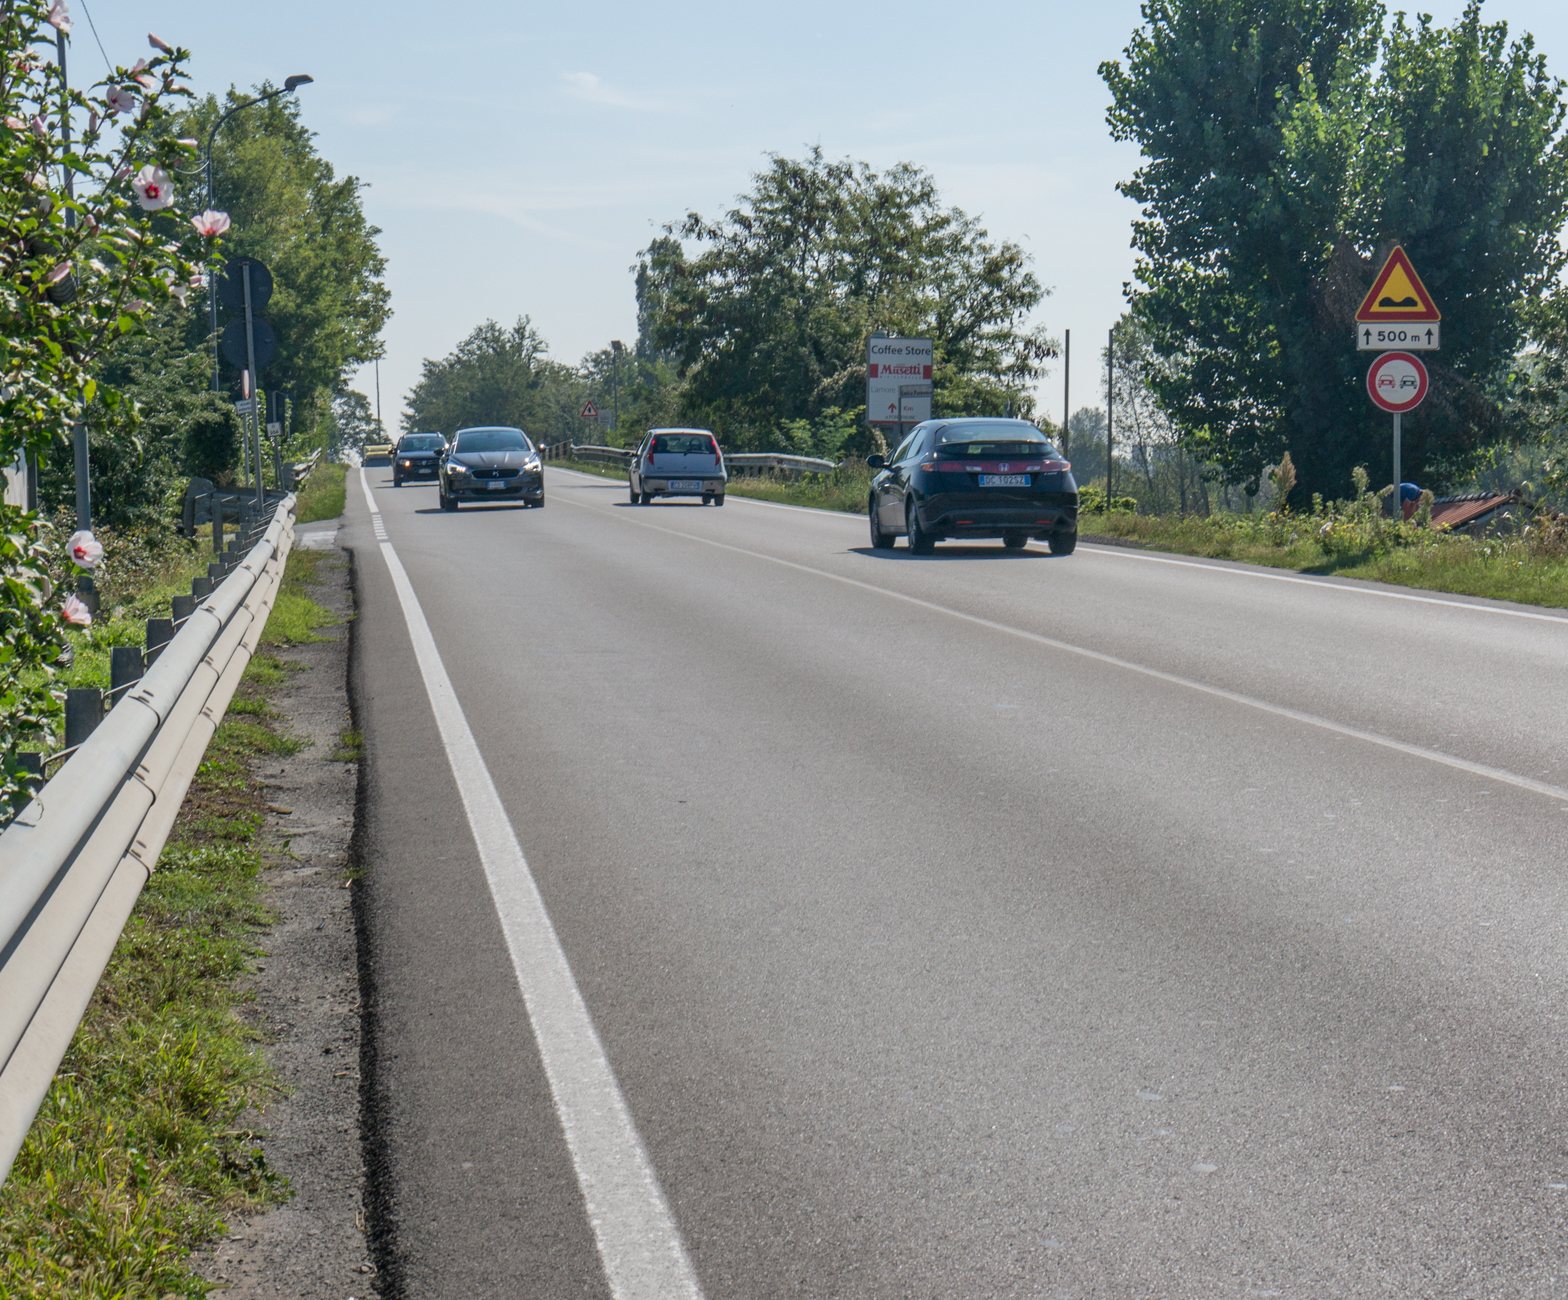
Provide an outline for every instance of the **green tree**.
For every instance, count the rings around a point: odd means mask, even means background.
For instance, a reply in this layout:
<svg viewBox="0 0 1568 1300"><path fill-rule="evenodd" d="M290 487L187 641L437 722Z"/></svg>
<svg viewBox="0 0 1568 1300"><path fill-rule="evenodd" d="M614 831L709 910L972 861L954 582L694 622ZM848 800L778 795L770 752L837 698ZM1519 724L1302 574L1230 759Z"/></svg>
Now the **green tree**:
<svg viewBox="0 0 1568 1300"><path fill-rule="evenodd" d="M330 430L324 446L334 459L347 459L350 453L360 453L367 445L387 442L387 437L382 422L375 417L370 400L365 394L344 387L335 392L330 408Z"/></svg>
<svg viewBox="0 0 1568 1300"><path fill-rule="evenodd" d="M262 371L260 381L294 397L294 431L321 444L331 435L332 401L352 371L382 355L381 331L390 315L389 294L384 282L385 261L376 242L380 231L366 219L361 202L364 183L352 175L340 177L314 146L315 135L300 122L300 107L292 97L280 97L236 113L219 128L213 147L214 203L231 217L226 253L258 257L274 275L274 293L263 314L278 335L277 358ZM231 88L223 102L211 95L185 115L184 129L203 142L220 113L250 98ZM209 325L200 313L190 322L192 344L207 340ZM233 314L220 304L219 328ZM224 361L224 375L237 383L237 373ZM265 82L255 93L265 94L273 88Z"/></svg>
<svg viewBox="0 0 1568 1300"><path fill-rule="evenodd" d="M1482 24L1477 0L1451 29L1397 18L1384 36L1384 8L1369 0L1151 0L1121 62L1101 65L1114 99L1108 117L1114 137L1138 143L1146 161L1121 189L1144 207L1133 238L1140 255L1133 304L1154 348L1170 362L1153 380L1154 391L1199 459L1215 462L1230 482L1253 482L1289 447L1298 469L1297 496L1343 493L1355 463L1388 464L1387 423L1364 397L1365 358L1351 348L1352 316L1384 256L1398 242L1406 248L1444 312L1444 350L1432 359L1433 395L1406 423L1406 466L1438 483L1461 474L1490 443L1525 430L1504 413L1532 301L1557 281L1565 257L1557 237L1568 211L1568 149L1562 137L1562 83L1549 76L1529 37L1509 43L1505 24Z"/></svg>
<svg viewBox="0 0 1568 1300"><path fill-rule="evenodd" d="M816 421L831 409L851 410L864 402L865 339L874 329L935 339L935 409L946 412L980 414L1030 410L1029 390L1054 348L1041 332L1026 330L1023 321L1044 295L1020 247L993 241L974 218L942 203L932 176L906 163L879 174L863 163L827 160L815 149L804 161L774 157L737 208L715 223L693 212L643 249L638 281L640 314L647 324L642 346L672 356L684 381L683 405L689 419L717 428L729 446L775 443L786 421ZM704 246L688 260L682 240Z"/></svg>
<svg viewBox="0 0 1568 1300"><path fill-rule="evenodd" d="M457 429L478 425L502 425L522 428L539 443L581 438L579 411L589 392L583 375L548 357L548 345L525 315L510 330L491 320L482 323L444 359L423 361L421 376L408 395L403 423L405 431L439 431L450 437Z"/></svg>

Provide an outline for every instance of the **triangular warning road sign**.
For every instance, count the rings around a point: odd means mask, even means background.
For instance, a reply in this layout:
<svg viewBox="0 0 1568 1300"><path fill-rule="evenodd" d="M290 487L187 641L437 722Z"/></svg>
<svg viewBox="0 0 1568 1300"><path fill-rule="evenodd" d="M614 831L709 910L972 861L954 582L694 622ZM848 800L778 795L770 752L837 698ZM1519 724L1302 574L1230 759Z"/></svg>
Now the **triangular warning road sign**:
<svg viewBox="0 0 1568 1300"><path fill-rule="evenodd" d="M589 419L596 419L598 416L598 409L591 399L586 401L580 413L580 418Z"/></svg>
<svg viewBox="0 0 1568 1300"><path fill-rule="evenodd" d="M1411 322L1435 322L1441 319L1440 313L1402 248L1395 246L1356 314L1355 321L1364 323Z"/></svg>

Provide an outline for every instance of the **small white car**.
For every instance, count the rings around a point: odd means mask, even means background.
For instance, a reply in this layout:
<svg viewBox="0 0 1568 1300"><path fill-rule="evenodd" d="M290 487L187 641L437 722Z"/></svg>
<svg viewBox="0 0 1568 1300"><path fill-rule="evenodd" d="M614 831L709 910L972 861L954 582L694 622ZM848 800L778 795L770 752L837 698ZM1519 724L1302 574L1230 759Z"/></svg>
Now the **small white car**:
<svg viewBox="0 0 1568 1300"><path fill-rule="evenodd" d="M631 504L648 504L657 496L697 496L705 503L723 506L727 479L721 451L714 435L709 430L682 428L649 430L629 465Z"/></svg>

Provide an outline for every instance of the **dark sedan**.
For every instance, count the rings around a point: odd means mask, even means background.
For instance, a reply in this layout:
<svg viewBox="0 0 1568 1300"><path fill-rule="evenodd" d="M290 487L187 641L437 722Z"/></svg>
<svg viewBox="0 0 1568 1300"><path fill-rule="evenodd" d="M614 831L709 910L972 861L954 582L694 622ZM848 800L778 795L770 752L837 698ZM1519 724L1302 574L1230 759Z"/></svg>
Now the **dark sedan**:
<svg viewBox="0 0 1568 1300"><path fill-rule="evenodd" d="M405 480L416 479L437 480L439 460L446 449L446 440L440 433L432 434L408 434L400 439L391 455L394 487L400 487Z"/></svg>
<svg viewBox="0 0 1568 1300"><path fill-rule="evenodd" d="M525 505L544 506L541 458L524 431L510 427L476 427L459 431L440 465L438 482L440 506L443 510L455 511L462 500L520 501Z"/></svg>
<svg viewBox="0 0 1568 1300"><path fill-rule="evenodd" d="M872 548L891 549L897 536L906 536L912 552L928 555L938 540L1000 538L1008 549L1023 549L1031 537L1048 542L1052 554L1070 555L1077 542L1078 489L1068 463L1042 432L1025 420L986 418L931 420L918 425L889 457L869 456L868 465L876 471L868 504Z"/></svg>

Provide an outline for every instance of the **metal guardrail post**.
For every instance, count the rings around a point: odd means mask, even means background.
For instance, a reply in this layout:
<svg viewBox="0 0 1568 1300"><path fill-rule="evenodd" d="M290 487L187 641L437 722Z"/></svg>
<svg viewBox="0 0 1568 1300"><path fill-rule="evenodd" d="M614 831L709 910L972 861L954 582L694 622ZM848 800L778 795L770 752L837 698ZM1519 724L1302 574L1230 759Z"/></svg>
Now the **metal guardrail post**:
<svg viewBox="0 0 1568 1300"><path fill-rule="evenodd" d="M64 745L65 749L74 749L84 744L103 719L103 694L98 688L70 688L66 691Z"/></svg>
<svg viewBox="0 0 1568 1300"><path fill-rule="evenodd" d="M144 652L137 646L113 646L111 650L110 677L111 682L110 693L111 707L120 700L125 690L136 683L143 676L146 666Z"/></svg>
<svg viewBox="0 0 1568 1300"><path fill-rule="evenodd" d="M197 602L195 597L186 595L176 595L171 599L172 617L176 630L190 618L194 612Z"/></svg>
<svg viewBox="0 0 1568 1300"><path fill-rule="evenodd" d="M146 620L146 662L148 667L155 663L163 648L174 638L174 623L172 619L150 618Z"/></svg>

